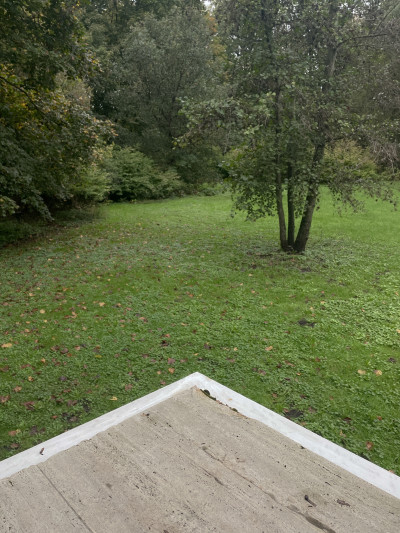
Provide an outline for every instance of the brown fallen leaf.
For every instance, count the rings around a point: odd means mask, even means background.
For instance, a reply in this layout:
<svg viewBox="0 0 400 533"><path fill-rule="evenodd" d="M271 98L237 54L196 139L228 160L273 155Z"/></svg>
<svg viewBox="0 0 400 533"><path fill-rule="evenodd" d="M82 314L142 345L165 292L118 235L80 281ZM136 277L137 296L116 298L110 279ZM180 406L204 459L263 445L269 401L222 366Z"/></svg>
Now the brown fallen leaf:
<svg viewBox="0 0 400 533"><path fill-rule="evenodd" d="M44 450L44 446L40 451L40 453L39 451L40 455L43 455Z"/></svg>
<svg viewBox="0 0 400 533"><path fill-rule="evenodd" d="M15 436L21 432L21 430L19 429L15 430L13 430L8 432L9 435L11 436Z"/></svg>
<svg viewBox="0 0 400 533"><path fill-rule="evenodd" d="M172 374L175 372L175 369L170 367L169 369L168 367L168 372Z"/></svg>
<svg viewBox="0 0 400 533"><path fill-rule="evenodd" d="M22 387L21 386L17 386L13 389L15 393L16 392L20 392L22 389Z"/></svg>
<svg viewBox="0 0 400 533"><path fill-rule="evenodd" d="M361 369L360 368L357 372L359 373L357 374L364 375L366 374L366 371Z"/></svg>
<svg viewBox="0 0 400 533"><path fill-rule="evenodd" d="M373 442L369 441L368 442L367 440L366 445L367 450L371 450L372 449L374 445Z"/></svg>
<svg viewBox="0 0 400 533"><path fill-rule="evenodd" d="M382 371L380 370L374 370L375 375L380 376L382 375Z"/></svg>
<svg viewBox="0 0 400 533"><path fill-rule="evenodd" d="M265 351L269 352L269 351L273 350L273 346L269 346L265 348Z"/></svg>
<svg viewBox="0 0 400 533"><path fill-rule="evenodd" d="M126 384L124 388L125 388L125 391L130 391L133 387L133 385L131 384Z"/></svg>
<svg viewBox="0 0 400 533"><path fill-rule="evenodd" d="M12 343L5 343L0 346L3 348L10 348L12 347Z"/></svg>
<svg viewBox="0 0 400 533"><path fill-rule="evenodd" d="M10 398L10 396L8 395L6 396L0 396L0 403L6 403Z"/></svg>

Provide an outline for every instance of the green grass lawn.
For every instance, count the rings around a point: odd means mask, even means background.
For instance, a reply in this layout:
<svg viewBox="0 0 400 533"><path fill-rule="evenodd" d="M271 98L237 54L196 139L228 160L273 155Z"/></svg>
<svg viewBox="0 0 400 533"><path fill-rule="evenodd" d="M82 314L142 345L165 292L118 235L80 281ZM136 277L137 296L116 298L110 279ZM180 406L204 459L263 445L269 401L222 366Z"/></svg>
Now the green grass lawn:
<svg viewBox="0 0 400 533"><path fill-rule="evenodd" d="M368 200L365 213L337 215L328 198L323 198L322 209L316 213L307 253L301 256L285 255L278 250L276 219L245 223L243 216L230 217L231 202L228 196L177 199L151 203L110 205L101 208L97 217L49 231L45 237L1 249L0 290L1 319L0 342L0 458L5 458L198 370L214 379L385 468L400 474L400 294L399 214L388 205Z"/></svg>

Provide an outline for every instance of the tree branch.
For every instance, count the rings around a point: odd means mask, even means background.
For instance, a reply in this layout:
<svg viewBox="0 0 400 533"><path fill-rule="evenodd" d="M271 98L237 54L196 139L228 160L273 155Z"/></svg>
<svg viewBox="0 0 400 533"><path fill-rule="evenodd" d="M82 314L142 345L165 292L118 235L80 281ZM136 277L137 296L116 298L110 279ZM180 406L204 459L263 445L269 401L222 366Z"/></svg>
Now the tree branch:
<svg viewBox="0 0 400 533"><path fill-rule="evenodd" d="M11 86L26 96L26 97L31 104L43 117L47 123L52 123L56 124L59 126L63 125L60 122L50 119L49 118L46 114L35 102L31 97L28 92L23 88L4 77L0 75L0 80L1 80L5 83Z"/></svg>

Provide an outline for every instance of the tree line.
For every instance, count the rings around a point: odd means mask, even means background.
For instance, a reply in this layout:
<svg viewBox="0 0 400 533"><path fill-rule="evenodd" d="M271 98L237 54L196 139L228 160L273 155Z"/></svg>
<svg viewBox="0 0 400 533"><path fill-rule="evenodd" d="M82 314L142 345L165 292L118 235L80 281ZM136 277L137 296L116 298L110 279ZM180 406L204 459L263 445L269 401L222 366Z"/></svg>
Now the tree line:
<svg viewBox="0 0 400 533"><path fill-rule="evenodd" d="M123 200L164 197L196 191L204 183L223 179L231 185L237 209L244 210L251 219L277 214L281 249L288 251L304 252L322 185L328 187L337 200L358 208L360 190L393 201L388 183L400 170L399 41L400 4L395 0L282 0L215 0L210 8L198 0L66 0L0 0L0 218L33 213L49 219L57 209L104 199Z"/></svg>

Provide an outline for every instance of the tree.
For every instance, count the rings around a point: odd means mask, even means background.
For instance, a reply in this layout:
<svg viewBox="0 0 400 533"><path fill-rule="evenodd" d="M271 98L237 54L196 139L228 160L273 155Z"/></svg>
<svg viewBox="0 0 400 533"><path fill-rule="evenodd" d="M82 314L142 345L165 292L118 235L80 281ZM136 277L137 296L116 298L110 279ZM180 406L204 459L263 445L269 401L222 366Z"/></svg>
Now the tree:
<svg viewBox="0 0 400 533"><path fill-rule="evenodd" d="M87 7L83 21L87 29L90 42L101 64L101 70L91 83L93 94L92 105L96 115L114 121L118 135L116 141L120 146L133 147L142 151L164 168L174 166L186 181L194 182L210 175L211 166L216 170L215 149L205 149L202 144L185 148L175 145L175 137L181 135L186 125L186 119L180 114L183 99L192 97L205 98L214 91L216 63L212 43L213 28L200 0L146 0L133 2L119 1L92 3Z"/></svg>
<svg viewBox="0 0 400 533"><path fill-rule="evenodd" d="M164 17L174 8L185 5L201 9L201 0L95 0L91 1L85 0L81 14L81 20L86 30L86 34L91 47L101 65L101 69L91 80L91 86L93 93L92 107L97 116L114 119L114 109L112 99L112 93L118 90L118 81L114 66L121 61L121 52L124 47L122 43L130 32L132 27L141 22L148 14L157 19Z"/></svg>
<svg viewBox="0 0 400 533"><path fill-rule="evenodd" d="M116 110L115 118L120 136L126 144L136 145L145 153L164 165L173 164L177 157L173 150L174 139L183 133L185 126L185 119L179 112L182 106L181 99L195 96L202 98L208 93L213 73L210 67L212 56L210 48L210 32L203 14L199 10L192 8L177 8L161 19L148 15L143 22L134 26L122 44L121 57L115 70L118 81L118 88L113 95L113 103Z"/></svg>
<svg viewBox="0 0 400 533"><path fill-rule="evenodd" d="M87 89L83 81L76 80L85 77L91 68L92 61L81 39L81 29L77 16L78 1L37 0L14 2L10 0L0 0L0 17L2 21L2 32L0 41L0 216L6 216L15 212L31 211L51 219L50 209L71 199L73 186L80 180L80 170L89 163L92 152L103 127L90 113Z"/></svg>
<svg viewBox="0 0 400 533"><path fill-rule="evenodd" d="M281 248L288 251L304 252L308 240L314 211L317 204L321 184L326 184L340 200L356 205L355 192L358 188L377 195L385 194L381 184L365 176L356 180L351 170L327 173L328 156L336 143L351 139L355 142L365 142L367 127L380 121L378 109L369 108L370 118L366 120L365 111L354 104L359 87L373 87L368 72L375 50L395 37L397 21L393 15L395 2L354 0L343 3L336 0L234 0L217 0L215 4L220 36L226 47L229 82L228 96L223 103L209 102L204 105L187 107L192 124L192 135L216 125L231 132L236 128L236 140L241 133L241 142L231 144L232 150L225 158L225 166L236 194L236 206L247 211L250 218L256 218L276 212L278 216ZM296 215L300 217L297 233L295 225ZM284 204L285 193L287 200L286 210Z"/></svg>

